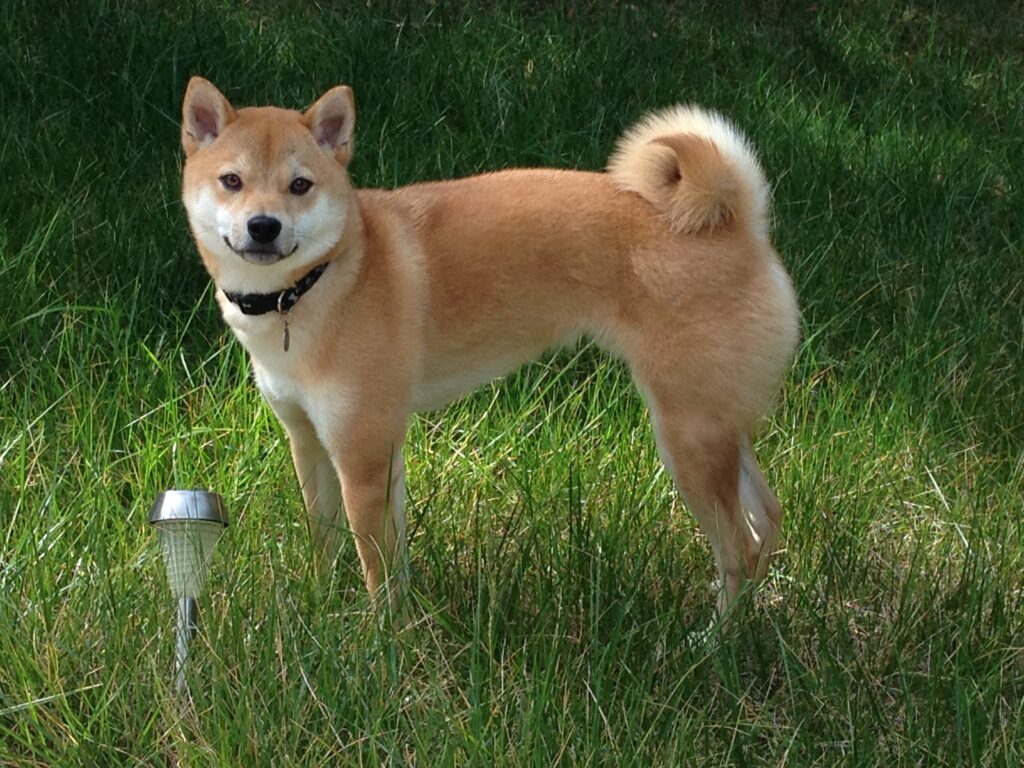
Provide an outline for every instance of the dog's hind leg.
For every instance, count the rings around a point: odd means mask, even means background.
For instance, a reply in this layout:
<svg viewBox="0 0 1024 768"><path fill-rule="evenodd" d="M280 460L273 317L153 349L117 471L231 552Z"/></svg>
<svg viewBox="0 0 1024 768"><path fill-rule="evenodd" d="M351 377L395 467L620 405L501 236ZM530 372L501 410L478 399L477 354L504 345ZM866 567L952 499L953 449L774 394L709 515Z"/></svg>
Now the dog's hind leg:
<svg viewBox="0 0 1024 768"><path fill-rule="evenodd" d="M761 577L767 568L767 560L775 541L781 513L754 460L747 436L719 416L707 413L686 413L674 402L649 393L649 403L659 450L685 501L697 518L712 547L719 573L717 604L720 615L724 616L746 581Z"/></svg>
<svg viewBox="0 0 1024 768"><path fill-rule="evenodd" d="M766 575L771 556L775 551L782 522L783 512L780 502L766 481L758 465L749 436L745 435L741 441L740 450L741 459L740 468L740 498L745 520L752 536L760 538L759 554L755 576L759 580Z"/></svg>

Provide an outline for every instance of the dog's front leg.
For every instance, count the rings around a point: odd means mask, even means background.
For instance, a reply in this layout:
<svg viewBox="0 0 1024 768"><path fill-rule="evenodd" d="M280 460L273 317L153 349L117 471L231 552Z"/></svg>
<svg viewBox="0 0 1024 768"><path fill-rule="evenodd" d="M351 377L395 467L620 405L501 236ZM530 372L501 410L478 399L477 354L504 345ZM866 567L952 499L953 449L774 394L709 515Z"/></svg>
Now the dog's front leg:
<svg viewBox="0 0 1024 768"><path fill-rule="evenodd" d="M361 562L367 587L371 595L375 597L391 576L403 576L406 529L404 506L404 473L401 445L404 435L396 435L390 440L366 438L346 441L339 455L339 470L344 505ZM392 604L398 590L391 590Z"/></svg>
<svg viewBox="0 0 1024 768"><path fill-rule="evenodd" d="M321 580L326 579L333 567L340 543L340 513L343 507L341 489L336 471L328 453L319 439L311 422L305 413L295 404L267 399L288 434L293 462L308 516L311 543L316 571Z"/></svg>

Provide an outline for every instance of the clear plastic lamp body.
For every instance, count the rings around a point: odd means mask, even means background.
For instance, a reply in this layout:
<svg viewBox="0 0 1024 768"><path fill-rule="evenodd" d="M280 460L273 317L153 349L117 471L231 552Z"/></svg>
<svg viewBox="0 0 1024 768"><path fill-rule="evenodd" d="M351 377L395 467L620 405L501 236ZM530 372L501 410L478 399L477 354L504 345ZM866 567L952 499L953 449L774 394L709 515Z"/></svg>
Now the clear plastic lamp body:
<svg viewBox="0 0 1024 768"><path fill-rule="evenodd" d="M154 523L158 529L170 588L175 598L197 598L201 593L205 584L214 549L224 527L221 523L203 520L184 520L166 521Z"/></svg>

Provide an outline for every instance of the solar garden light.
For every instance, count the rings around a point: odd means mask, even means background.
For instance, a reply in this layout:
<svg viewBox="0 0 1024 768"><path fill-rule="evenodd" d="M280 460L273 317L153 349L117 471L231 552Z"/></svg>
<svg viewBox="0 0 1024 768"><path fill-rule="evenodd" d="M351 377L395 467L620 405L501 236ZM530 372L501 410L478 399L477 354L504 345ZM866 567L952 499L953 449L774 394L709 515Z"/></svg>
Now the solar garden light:
<svg viewBox="0 0 1024 768"><path fill-rule="evenodd" d="M170 490L159 494L150 512L148 521L157 528L171 590L177 601L177 614L175 686L178 695L186 691L185 670L189 643L198 629L198 597L204 586L215 546L228 523L226 510L219 494L200 490Z"/></svg>

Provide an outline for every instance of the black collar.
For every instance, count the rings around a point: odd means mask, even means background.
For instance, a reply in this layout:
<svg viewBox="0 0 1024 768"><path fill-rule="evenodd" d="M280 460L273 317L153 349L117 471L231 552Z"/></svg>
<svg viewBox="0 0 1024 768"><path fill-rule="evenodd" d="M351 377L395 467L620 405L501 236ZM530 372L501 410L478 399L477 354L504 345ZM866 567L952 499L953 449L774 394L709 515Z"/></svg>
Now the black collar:
<svg viewBox="0 0 1024 768"><path fill-rule="evenodd" d="M320 278L329 262L324 262L311 270L291 287L272 293L259 293L245 294L224 292L226 298L237 306L246 315L260 315L275 311L285 314L298 302L299 298L311 288Z"/></svg>

